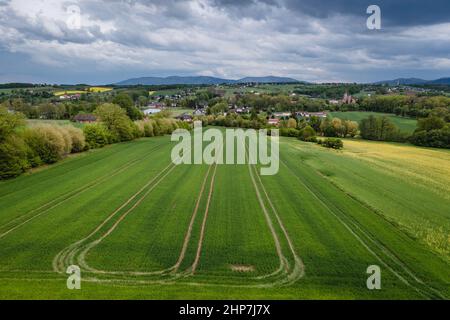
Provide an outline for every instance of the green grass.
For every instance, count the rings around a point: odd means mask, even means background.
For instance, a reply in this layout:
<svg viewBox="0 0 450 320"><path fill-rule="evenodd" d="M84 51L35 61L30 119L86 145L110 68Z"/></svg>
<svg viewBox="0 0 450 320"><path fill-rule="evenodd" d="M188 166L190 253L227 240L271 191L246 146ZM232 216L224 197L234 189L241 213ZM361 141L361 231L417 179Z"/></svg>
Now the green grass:
<svg viewBox="0 0 450 320"><path fill-rule="evenodd" d="M364 112L356 111L354 112L329 112L330 116L339 118L343 120L350 120L354 121L359 122L364 119L369 117L370 115L379 116L385 116L389 118L401 131L409 134L413 133L417 126L417 120L409 118L400 117L392 114L388 114L372 112Z"/></svg>
<svg viewBox="0 0 450 320"><path fill-rule="evenodd" d="M0 298L87 299L348 299L417 299L450 297L448 252L450 152L401 145L347 140L343 151L337 151L287 138L280 139L280 172L274 176L259 176L258 166L238 165L193 165L171 166L169 137L158 137L114 145L70 158L38 172L0 183ZM71 291L66 288L65 268L71 264L81 265L82 273L82 291ZM366 289L367 266L378 264L382 271L382 290L370 291Z"/></svg>
<svg viewBox="0 0 450 320"><path fill-rule="evenodd" d="M48 124L54 125L58 125L62 126L66 125L70 125L74 126L78 128L82 128L86 125L85 124L76 122L73 122L69 120L46 120L28 119L27 122L28 125Z"/></svg>

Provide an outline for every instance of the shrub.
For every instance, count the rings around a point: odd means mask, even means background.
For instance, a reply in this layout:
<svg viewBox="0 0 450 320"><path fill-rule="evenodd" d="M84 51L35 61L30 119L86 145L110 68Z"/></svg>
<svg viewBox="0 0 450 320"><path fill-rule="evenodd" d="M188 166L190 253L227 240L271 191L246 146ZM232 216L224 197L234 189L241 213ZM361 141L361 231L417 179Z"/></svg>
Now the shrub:
<svg viewBox="0 0 450 320"><path fill-rule="evenodd" d="M154 135L154 129L152 123L149 121L148 121L144 123L144 133L146 137L153 137Z"/></svg>
<svg viewBox="0 0 450 320"><path fill-rule="evenodd" d="M343 147L343 142L341 139L337 138L327 138L320 142L320 144L323 146L329 148L338 149L342 149Z"/></svg>
<svg viewBox="0 0 450 320"><path fill-rule="evenodd" d="M65 127L55 127L60 133L63 138L64 142L64 154L67 154L71 153L72 149L72 139L71 135L68 130L67 131Z"/></svg>
<svg viewBox="0 0 450 320"><path fill-rule="evenodd" d="M6 179L15 177L23 173L26 169L30 167L30 163L28 161L28 147L20 137L12 135L5 139L0 145L0 179Z"/></svg>
<svg viewBox="0 0 450 320"><path fill-rule="evenodd" d="M316 136L312 136L307 138L306 138L302 141L309 142L317 143L318 141L318 140Z"/></svg>
<svg viewBox="0 0 450 320"><path fill-rule="evenodd" d="M279 130L280 136L293 137L298 137L299 135L299 130L292 128L280 128Z"/></svg>
<svg viewBox="0 0 450 320"><path fill-rule="evenodd" d="M43 162L49 164L53 163L61 159L63 156L67 147L63 136L60 129L54 126L48 125L38 125L40 126L31 127L25 130L23 134L24 140L31 150L31 157L37 159L37 156Z"/></svg>
<svg viewBox="0 0 450 320"><path fill-rule="evenodd" d="M71 138L72 144L71 153L76 153L84 151L86 148L86 144L85 137L82 130L78 128L71 126L62 127L67 131Z"/></svg>
<svg viewBox="0 0 450 320"><path fill-rule="evenodd" d="M92 149L101 148L106 145L110 143L111 139L111 134L107 128L102 124L92 124L86 125L83 129L87 146Z"/></svg>
<svg viewBox="0 0 450 320"><path fill-rule="evenodd" d="M301 130L300 129L299 135L299 139L305 141L314 141L314 143L316 139L312 139L316 137L316 133L314 129L310 126L308 125Z"/></svg>
<svg viewBox="0 0 450 320"><path fill-rule="evenodd" d="M178 128L178 127L177 123L175 119L165 118L155 118L156 122L159 128L159 135L171 134L172 132Z"/></svg>
<svg viewBox="0 0 450 320"><path fill-rule="evenodd" d="M450 126L447 126L442 129L435 129L428 131L419 131L414 133L410 140L414 144L419 146L423 146L439 148L450 148Z"/></svg>

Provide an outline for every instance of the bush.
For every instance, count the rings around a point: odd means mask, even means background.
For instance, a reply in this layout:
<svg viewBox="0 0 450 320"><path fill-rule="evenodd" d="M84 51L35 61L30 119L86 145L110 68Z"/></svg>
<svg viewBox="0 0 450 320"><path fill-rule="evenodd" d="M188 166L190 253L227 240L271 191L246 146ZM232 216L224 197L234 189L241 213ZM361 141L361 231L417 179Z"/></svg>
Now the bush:
<svg viewBox="0 0 450 320"><path fill-rule="evenodd" d="M316 135L316 133L314 129L310 126L308 125L301 130L300 129L299 135L299 139L305 141L314 142L318 139L315 139Z"/></svg>
<svg viewBox="0 0 450 320"><path fill-rule="evenodd" d="M76 153L84 151L86 148L86 144L85 137L82 130L78 128L76 128L72 126L66 126L62 128L67 131L71 138L72 144L71 153Z"/></svg>
<svg viewBox="0 0 450 320"><path fill-rule="evenodd" d="M342 149L343 147L343 142L341 139L335 138L327 138L320 142L320 144L323 146L329 148L338 149Z"/></svg>
<svg viewBox="0 0 450 320"><path fill-rule="evenodd" d="M155 118L156 122L159 128L159 135L171 134L172 132L178 128L177 122L175 119L165 118Z"/></svg>
<svg viewBox="0 0 450 320"><path fill-rule="evenodd" d="M299 130L292 128L280 128L279 130L280 136L293 137L298 137L300 133Z"/></svg>
<svg viewBox="0 0 450 320"><path fill-rule="evenodd" d="M312 136L304 139L302 140L306 142L310 142L317 143L318 141L318 140L316 136Z"/></svg>
<svg viewBox="0 0 450 320"><path fill-rule="evenodd" d="M31 150L30 156L35 159L39 158L44 163L50 164L56 162L62 158L65 152L67 145L61 132L62 130L54 126L48 125L40 125L26 129L23 134L24 140Z"/></svg>
<svg viewBox="0 0 450 320"><path fill-rule="evenodd" d="M156 134L154 134L154 129L152 123L149 121L148 121L144 123L144 133L146 137L152 137Z"/></svg>
<svg viewBox="0 0 450 320"><path fill-rule="evenodd" d="M435 129L428 131L423 131L415 132L413 136L411 137L410 141L414 144L420 146L432 147L439 148L450 148L450 126L447 126L442 129Z"/></svg>
<svg viewBox="0 0 450 320"><path fill-rule="evenodd" d="M64 154L68 154L71 153L72 149L72 139L71 135L68 130L67 131L65 127L55 127L55 129L59 131L64 140Z"/></svg>
<svg viewBox="0 0 450 320"><path fill-rule="evenodd" d="M12 178L18 176L23 173L26 169L30 167L30 163L28 161L28 148L24 141L20 137L12 135L7 138L0 145L0 179L5 179Z"/></svg>
<svg viewBox="0 0 450 320"><path fill-rule="evenodd" d="M87 145L89 149L101 148L110 143L111 139L111 134L107 128L102 124L91 124L84 126L83 131L85 136L85 140Z"/></svg>

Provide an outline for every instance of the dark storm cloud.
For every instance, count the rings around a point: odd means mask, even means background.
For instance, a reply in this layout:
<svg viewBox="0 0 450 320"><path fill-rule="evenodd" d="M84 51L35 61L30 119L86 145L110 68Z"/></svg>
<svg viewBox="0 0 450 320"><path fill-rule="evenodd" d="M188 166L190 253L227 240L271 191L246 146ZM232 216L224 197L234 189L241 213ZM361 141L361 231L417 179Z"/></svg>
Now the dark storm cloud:
<svg viewBox="0 0 450 320"><path fill-rule="evenodd" d="M313 81L371 81L402 76L434 78L450 75L450 22L450 1L382 0L336 0L332 1L294 0L83 0L0 0L0 82L16 79L46 79L50 82L100 82L109 83L130 77L173 74L188 75L200 74L234 78L252 75L278 75ZM367 7L372 4L380 5L382 12L382 30L371 31L366 28ZM68 27L66 7L73 4L78 5L81 11L82 27L75 29Z"/></svg>
<svg viewBox="0 0 450 320"><path fill-rule="evenodd" d="M368 5L376 5L380 6L386 25L395 26L407 26L433 24L446 22L450 21L450 0L435 0L431 1L421 0L324 0L320 1L316 0L269 0L265 1L247 0L214 0L215 6L228 8L236 12L252 15L252 11L245 9L254 8L262 3L270 6L283 7L295 11L300 14L321 18L325 18L339 14L340 15L364 16Z"/></svg>

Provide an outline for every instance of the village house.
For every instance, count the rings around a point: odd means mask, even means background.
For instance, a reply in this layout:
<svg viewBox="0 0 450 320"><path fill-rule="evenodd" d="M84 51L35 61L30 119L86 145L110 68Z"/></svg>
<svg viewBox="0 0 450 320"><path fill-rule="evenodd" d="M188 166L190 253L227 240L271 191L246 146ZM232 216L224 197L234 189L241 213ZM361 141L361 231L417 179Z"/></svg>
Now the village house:
<svg viewBox="0 0 450 320"><path fill-rule="evenodd" d="M268 125L277 126L277 128L280 122L280 120L276 118L272 118L274 119L268 119Z"/></svg>
<svg viewBox="0 0 450 320"><path fill-rule="evenodd" d="M325 112L312 112L300 111L295 113L298 118L306 118L308 119L312 117L325 118L327 117L327 113Z"/></svg>
<svg viewBox="0 0 450 320"><path fill-rule="evenodd" d="M83 123L92 123L97 121L97 119L95 115L91 114L78 114L74 116L73 119L74 122Z"/></svg>
<svg viewBox="0 0 450 320"><path fill-rule="evenodd" d="M148 108L142 111L146 116L156 114L162 111L161 110L160 108Z"/></svg>
<svg viewBox="0 0 450 320"><path fill-rule="evenodd" d="M206 113L204 109L196 109L195 111L194 109L193 115L196 116L201 116L206 114L204 113Z"/></svg>
<svg viewBox="0 0 450 320"><path fill-rule="evenodd" d="M193 117L190 115L186 113L184 113L176 117L175 118L182 121L190 123L193 122Z"/></svg>

